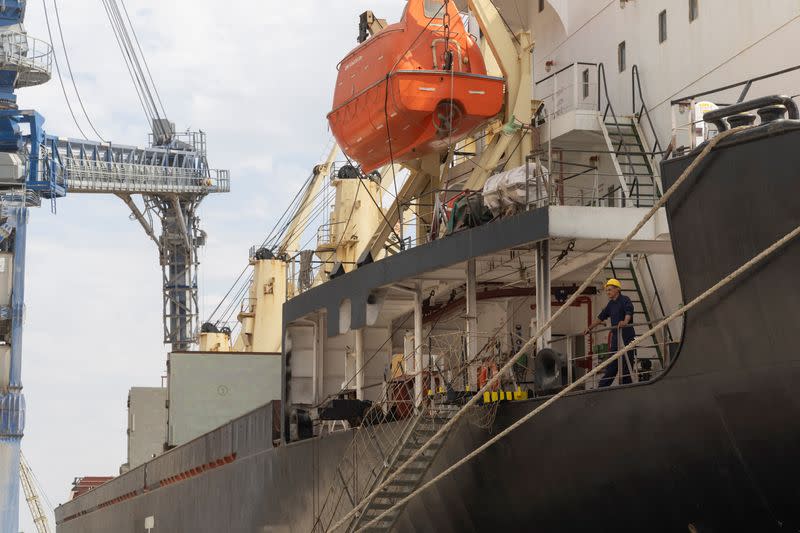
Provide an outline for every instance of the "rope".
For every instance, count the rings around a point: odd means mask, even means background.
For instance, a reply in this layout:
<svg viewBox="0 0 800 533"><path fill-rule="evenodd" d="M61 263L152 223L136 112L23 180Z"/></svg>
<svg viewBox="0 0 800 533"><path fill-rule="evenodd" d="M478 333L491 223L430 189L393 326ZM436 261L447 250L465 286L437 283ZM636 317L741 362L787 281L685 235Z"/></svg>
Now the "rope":
<svg viewBox="0 0 800 533"><path fill-rule="evenodd" d="M399 55L392 67L386 75L385 82L384 117L387 134L387 140L390 158L389 163L391 167L395 200L398 204L398 216L400 228L400 233L403 233L403 222L402 211L399 204L398 192L396 180L394 153L389 125L388 106L391 75L408 52L414 48L419 40L425 33L433 22L443 10L447 13L446 9L449 0L446 0L415 38L405 51ZM390 224L390 228L398 239L401 251L405 248L403 239L398 236Z"/></svg>
<svg viewBox="0 0 800 533"><path fill-rule="evenodd" d="M165 118L166 116L166 112L158 90L150 70L146 57L142 48L136 32L128 13L128 11L124 0L120 0L125 16L132 33L140 55L141 55L143 64L144 64L146 71L161 110Z"/></svg>
<svg viewBox="0 0 800 533"><path fill-rule="evenodd" d="M92 130L99 139L104 142L107 142L98 131L91 119L87 111L80 93L77 86L71 65L71 63L68 52L68 48L64 36L60 16L58 5L58 0L53 0L53 4L55 11L57 25L61 43L66 61L67 69L80 106L84 116ZM47 20L48 26L48 33L50 36L49 24L49 20ZM47 8L47 4L45 2L45 12ZM60 77L60 68L58 72Z"/></svg>
<svg viewBox="0 0 800 533"><path fill-rule="evenodd" d="M663 328L675 319L701 303L757 265L788 243L800 235L800 225L728 275L687 304L679 308L646 332L639 336L612 356L589 372L499 433L495 436L452 465L366 524L364 528L374 524L391 512L408 502L419 493L436 483L529 420L578 387L616 361L630 350L636 347L647 338Z"/></svg>
<svg viewBox="0 0 800 533"><path fill-rule="evenodd" d="M301 196L306 187L308 187L315 173L311 172L277 221L262 242L261 247L266 247L272 242L276 242L285 232L298 209ZM239 282L246 279L245 283L249 285L252 280L252 276L245 278L250 266L246 265L239 274L236 279L221 300L206 320L211 323L219 310L227 303L228 307L226 307L222 314L223 317L227 316L231 305L235 305L239 301L228 302L229 296L235 291L241 292L238 286ZM218 324L223 320L221 318L214 323Z"/></svg>
<svg viewBox="0 0 800 533"><path fill-rule="evenodd" d="M115 38L137 95L148 123L147 127L152 129L152 116L145 102L144 96L134 72L129 52L124 46L112 12L107 0L101 0Z"/></svg>
<svg viewBox="0 0 800 533"><path fill-rule="evenodd" d="M528 340L490 380L432 437L426 442L376 488L335 524L332 530L336 530L354 515L387 486L401 473L424 453L433 443L439 439L460 419L470 406L474 405L483 397L483 393L488 391L499 382L499 378L510 370L519 356L529 350L555 322L585 290L602 271L607 263L618 254L621 249L629 243L642 228L655 214L706 158L719 142L733 134L748 128L748 126L740 126L723 132L712 138L702 151L676 181L652 207L647 213L622 241L615 246L598 265L581 285L536 333L532 338Z"/></svg>
<svg viewBox="0 0 800 533"><path fill-rule="evenodd" d="M160 134L167 140L170 133L160 121L166 118L161 101L151 75L134 29L126 10L127 25L116 0L101 0L119 47L127 66L132 80L154 135L154 141ZM134 46L134 42L131 38L131 33L135 36L137 48ZM147 75L142 67L143 63L147 69Z"/></svg>
<svg viewBox="0 0 800 533"><path fill-rule="evenodd" d="M69 98L63 79L57 54L54 53L53 56L56 69L63 95L72 119L81 135L86 140L90 139L85 133L77 119L76 115ZM51 29L46 0L42 0L48 34L51 43L55 43Z"/></svg>

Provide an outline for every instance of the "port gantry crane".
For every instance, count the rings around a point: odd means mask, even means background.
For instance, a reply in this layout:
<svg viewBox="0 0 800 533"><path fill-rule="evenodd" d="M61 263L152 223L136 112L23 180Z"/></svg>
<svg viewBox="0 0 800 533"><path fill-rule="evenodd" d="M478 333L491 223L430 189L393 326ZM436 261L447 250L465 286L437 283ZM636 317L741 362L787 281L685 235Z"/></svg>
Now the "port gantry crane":
<svg viewBox="0 0 800 533"><path fill-rule="evenodd" d="M210 169L207 162L205 134L201 132L178 135L168 120L160 118L152 122L153 134L148 148L117 145L99 141L78 141L45 134L43 116L33 110L19 110L15 90L42 84L50 80L53 57L51 44L28 36L23 25L27 0L1 0L0 5L0 278L5 277L0 285L11 287L0 295L0 531L19 531L20 446L25 424L25 407L21 377L26 231L29 207L40 207L43 201L54 202L70 193L113 194L123 199L151 239L157 244L163 273L164 341L174 350L186 350L195 342L198 312L197 299L197 249L204 244L205 235L199 226L198 205L209 193L229 192L229 173ZM141 210L134 201L134 195L142 195L145 207ZM160 221L160 236L152 221L153 217Z"/></svg>

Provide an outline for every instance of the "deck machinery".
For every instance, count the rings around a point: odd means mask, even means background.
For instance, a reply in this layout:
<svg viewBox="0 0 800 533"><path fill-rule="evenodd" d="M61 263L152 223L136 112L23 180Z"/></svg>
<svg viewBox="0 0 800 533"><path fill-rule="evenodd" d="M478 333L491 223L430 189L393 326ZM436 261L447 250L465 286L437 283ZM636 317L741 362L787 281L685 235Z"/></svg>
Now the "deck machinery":
<svg viewBox="0 0 800 533"><path fill-rule="evenodd" d="M90 141L78 141L46 135L43 128L44 118L35 111L18 109L15 89L43 84L50 80L53 54L50 44L28 36L23 25L26 0L3 0L0 4L0 276L5 276L10 289L0 303L0 531L18 531L20 445L25 423L25 407L21 377L26 231L28 208L41 206L43 200L53 203L70 192L114 194L122 198L158 248L163 271L164 341L175 350L188 348L195 341L197 316L197 249L204 244L205 233L200 229L197 208L206 194L229 191L228 172L209 169L206 156L205 134L201 132L177 135L169 122L153 123L154 134L148 149ZM140 209L132 198L137 194L142 196L145 208ZM152 219L160 220L161 234L157 235Z"/></svg>

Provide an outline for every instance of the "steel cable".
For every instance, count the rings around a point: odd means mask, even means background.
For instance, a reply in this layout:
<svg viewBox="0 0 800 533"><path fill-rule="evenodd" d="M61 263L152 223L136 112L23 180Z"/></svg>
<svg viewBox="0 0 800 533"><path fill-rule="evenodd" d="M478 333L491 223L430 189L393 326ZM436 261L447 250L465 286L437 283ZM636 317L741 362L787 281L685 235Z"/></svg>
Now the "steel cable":
<svg viewBox="0 0 800 533"><path fill-rule="evenodd" d="M113 33L119 49L121 53L141 106L148 123L147 125L148 129L152 128L152 117L150 114L140 87L134 74L129 55L124 46L115 23L107 0L101 0L105 11L109 20L111 27Z"/></svg>
<svg viewBox="0 0 800 533"><path fill-rule="evenodd" d="M145 55L143 51L137 34L129 16L127 8L124 0L120 0L124 12L132 33L146 70L148 76L159 104L162 112L165 117L167 116L165 109L155 82L153 78Z"/></svg>
<svg viewBox="0 0 800 533"><path fill-rule="evenodd" d="M68 52L68 48L64 37L58 5L58 0L53 0L53 3L60 40L62 45L62 50L64 54L69 75L83 114L92 130L100 141L106 142L102 135L98 131L88 114L81 95L76 83ZM48 24L48 33L52 41L49 29L49 22ZM46 1L45 3L45 11L46 9Z"/></svg>
<svg viewBox="0 0 800 533"><path fill-rule="evenodd" d="M77 128L81 135L85 140L89 140L88 136L85 133L78 121L64 84L59 62L57 54L53 54L54 61L61 88L70 114ZM53 38L46 0L42 0L44 11L46 24L49 38L51 43L55 42Z"/></svg>

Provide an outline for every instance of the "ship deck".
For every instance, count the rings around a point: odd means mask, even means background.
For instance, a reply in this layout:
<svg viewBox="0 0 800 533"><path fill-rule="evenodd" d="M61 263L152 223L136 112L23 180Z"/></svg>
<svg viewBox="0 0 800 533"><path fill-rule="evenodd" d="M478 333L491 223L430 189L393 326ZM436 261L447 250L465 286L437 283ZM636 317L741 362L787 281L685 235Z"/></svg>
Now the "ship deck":
<svg viewBox="0 0 800 533"><path fill-rule="evenodd" d="M533 269L535 260L534 244L549 239L553 255L569 248L572 253L551 272L551 280L566 278L569 274L592 266L606 255L642 218L649 208L582 207L578 206L549 206L498 219L482 226L467 229L358 268L290 299L284 306L284 324L290 324L323 308L327 313L328 337L342 334L340 324L347 324L349 330L367 326L367 303L375 289L388 289L386 304L394 302L403 307L410 302L407 287L420 281L423 292L428 287L442 283L465 283L466 262L472 258L488 266L478 272L478 282L486 282L510 270ZM662 208L640 231L625 251L629 253L672 254L666 216ZM348 306L351 316L339 317ZM516 260L511 265L509 258Z"/></svg>

